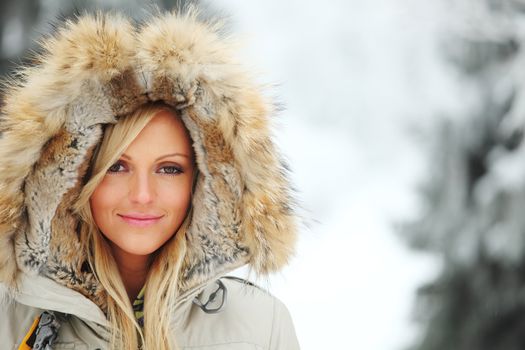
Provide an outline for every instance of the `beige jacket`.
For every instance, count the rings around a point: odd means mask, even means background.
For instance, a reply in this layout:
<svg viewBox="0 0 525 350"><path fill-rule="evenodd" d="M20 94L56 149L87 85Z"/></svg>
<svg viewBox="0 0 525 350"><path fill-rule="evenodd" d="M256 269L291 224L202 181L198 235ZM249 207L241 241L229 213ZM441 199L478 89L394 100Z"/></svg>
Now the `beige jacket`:
<svg viewBox="0 0 525 350"><path fill-rule="evenodd" d="M79 220L70 209L82 188L93 151L101 139L104 124L114 123L148 101L161 100L177 109L191 136L200 173L192 201L192 219L186 234L187 251L177 285L181 295L186 295L174 312L180 320L177 342L189 349L296 349L297 345L288 313L281 303L257 288L229 280L224 283L228 292L227 303L218 314L205 314L195 303L194 297L206 298L206 291L216 285L215 281L234 269L247 264L253 272L262 275L279 270L290 260L296 242L296 211L286 167L272 141L270 123L274 108L263 89L252 81L251 75L235 57L235 45L224 34L219 25L201 20L193 10L183 14L160 14L137 26L121 15L86 15L64 24L54 35L43 39L40 53L32 63L7 82L0 118L0 285L5 289L4 304L0 321L1 348L12 348L26 332L36 314L44 310L54 310L61 320L59 341L78 343L78 349L104 347L103 332L106 293L91 271L77 233ZM57 348L73 348L67 344Z"/></svg>
<svg viewBox="0 0 525 350"><path fill-rule="evenodd" d="M193 290L181 296L174 312L177 332L174 336L180 349L233 350L282 350L294 350L299 348L291 318L285 306L277 299L257 287L227 277L221 279L227 294L214 283ZM58 336L51 349L66 349L85 350L108 349L108 336L106 318L102 311L92 302L78 293L58 284L50 279L40 276L32 277L20 275L21 287L15 299L0 306L2 318L0 330L1 350L18 349L35 318L46 310L54 311L60 325ZM218 313L206 313L194 301L196 297L203 303L210 301L207 309L219 309ZM212 300L209 295L218 290L217 296Z"/></svg>

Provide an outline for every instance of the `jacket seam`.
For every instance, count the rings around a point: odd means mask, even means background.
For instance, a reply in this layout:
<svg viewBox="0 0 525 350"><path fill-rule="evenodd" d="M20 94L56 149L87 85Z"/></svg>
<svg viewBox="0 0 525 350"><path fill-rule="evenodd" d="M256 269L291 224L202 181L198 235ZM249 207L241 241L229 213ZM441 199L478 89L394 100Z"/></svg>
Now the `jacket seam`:
<svg viewBox="0 0 525 350"><path fill-rule="evenodd" d="M46 311L51 311L58 312L63 314L72 315L77 317L81 319L87 319L84 315L80 315L63 311L57 310L59 308L51 307L47 307L49 306L44 307L27 304L15 298L15 300L17 303L31 307L40 309ZM39 297L39 299L45 302L56 303L56 299L52 299L44 297ZM22 292L18 295L27 297L32 299L33 295ZM102 324L97 321L93 320L89 320L96 323L103 327L106 326Z"/></svg>

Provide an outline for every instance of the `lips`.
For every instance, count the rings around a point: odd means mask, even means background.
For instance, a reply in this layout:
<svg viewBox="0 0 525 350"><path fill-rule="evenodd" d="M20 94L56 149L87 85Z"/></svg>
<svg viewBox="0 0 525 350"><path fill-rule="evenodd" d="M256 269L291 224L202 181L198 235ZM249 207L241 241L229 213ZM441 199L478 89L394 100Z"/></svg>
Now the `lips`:
<svg viewBox="0 0 525 350"><path fill-rule="evenodd" d="M131 213L127 214L117 214L122 217L127 218L138 220L147 220L158 219L162 217L162 215L153 215L137 213Z"/></svg>
<svg viewBox="0 0 525 350"><path fill-rule="evenodd" d="M154 224L158 222L163 216L145 214L135 213L131 213L127 214L118 214L118 216L122 218L124 222L125 222L132 226L143 227L149 226Z"/></svg>

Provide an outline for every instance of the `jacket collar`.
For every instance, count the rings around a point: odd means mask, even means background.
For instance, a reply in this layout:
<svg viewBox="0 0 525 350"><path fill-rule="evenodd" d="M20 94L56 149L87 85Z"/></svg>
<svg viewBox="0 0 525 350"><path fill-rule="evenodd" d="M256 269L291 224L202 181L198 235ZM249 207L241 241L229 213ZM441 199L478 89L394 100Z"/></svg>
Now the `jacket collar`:
<svg viewBox="0 0 525 350"><path fill-rule="evenodd" d="M105 316L101 309L93 302L81 294L58 283L46 277L38 275L34 276L30 276L21 272L18 276L18 289L13 298L18 302L25 305L51 311L57 311L66 314L73 314L87 321L93 322L106 327L108 324Z"/></svg>
<svg viewBox="0 0 525 350"><path fill-rule="evenodd" d="M14 296L14 300L21 304L45 310L58 312L73 315L86 321L95 324L94 328L100 329L109 326L107 319L101 309L92 301L78 292L64 286L49 278L40 275L30 276L25 273L18 274L18 289ZM195 298L206 301L210 299L210 295L218 289L214 287L215 283L208 281L185 292L179 296L174 312L174 320L175 324L181 324L186 320L193 304Z"/></svg>

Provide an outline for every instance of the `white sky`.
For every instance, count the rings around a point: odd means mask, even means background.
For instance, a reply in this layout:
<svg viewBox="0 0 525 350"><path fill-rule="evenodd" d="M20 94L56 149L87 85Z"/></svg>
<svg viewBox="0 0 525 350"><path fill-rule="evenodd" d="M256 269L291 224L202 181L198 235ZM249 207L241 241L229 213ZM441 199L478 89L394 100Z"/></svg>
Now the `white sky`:
<svg viewBox="0 0 525 350"><path fill-rule="evenodd" d="M430 122L437 114L457 108L458 92L437 53L436 34L444 24L440 1L394 0L264 1L214 0L213 7L231 14L234 32L246 38L246 57L263 72L261 81L276 83L275 92L287 107L278 118L276 132L281 149L289 159L310 226L302 230L298 253L290 266L271 280L270 291L285 302L292 313L302 350L325 349L392 350L401 348L413 339L416 330L410 320L415 288L438 272L439 262L431 257L409 251L395 233L393 223L416 216L418 205L416 187L425 175L423 136L418 136L414 131L430 132Z"/></svg>

